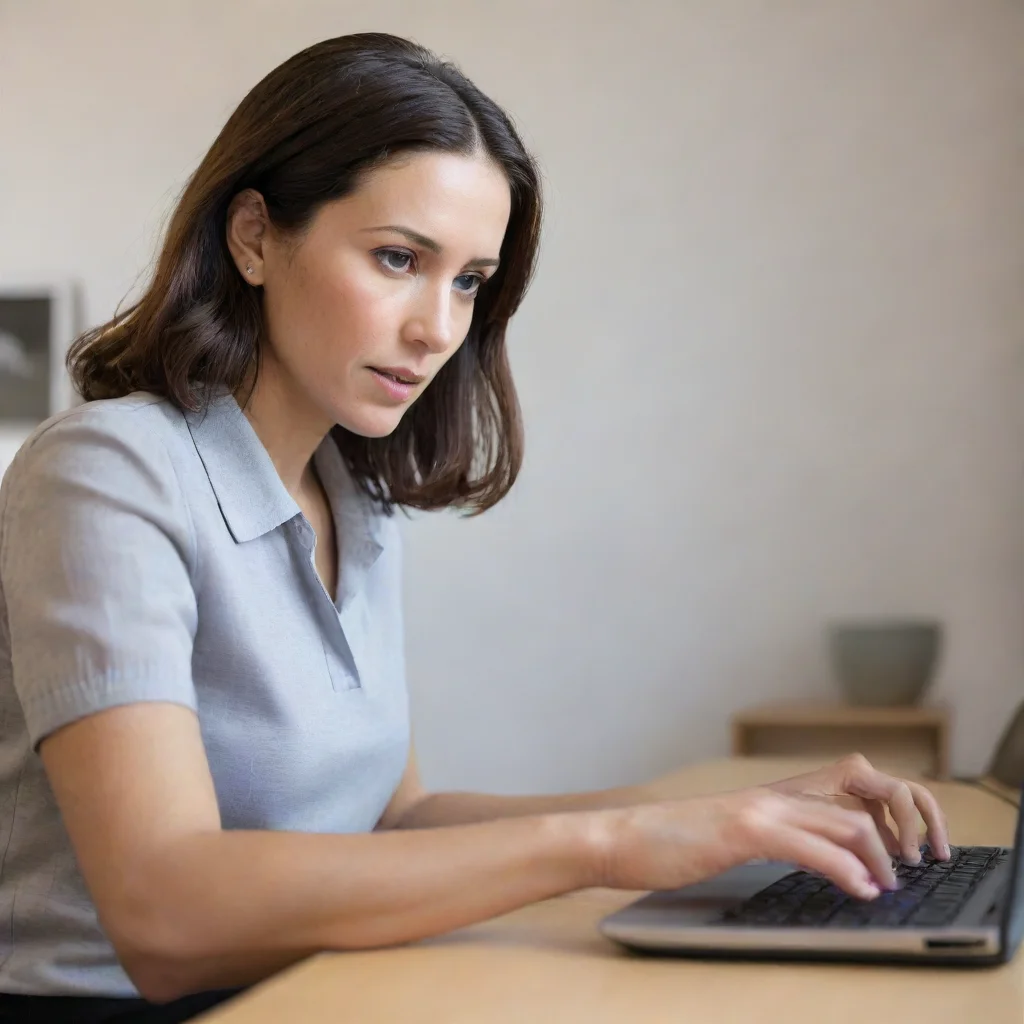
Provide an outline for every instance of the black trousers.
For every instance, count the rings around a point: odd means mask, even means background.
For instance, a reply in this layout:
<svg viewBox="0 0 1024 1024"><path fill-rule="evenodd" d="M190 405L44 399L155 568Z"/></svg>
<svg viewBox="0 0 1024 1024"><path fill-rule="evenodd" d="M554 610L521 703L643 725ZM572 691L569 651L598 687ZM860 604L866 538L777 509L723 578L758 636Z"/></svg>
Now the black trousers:
<svg viewBox="0 0 1024 1024"><path fill-rule="evenodd" d="M0 1024L113 1024L178 1024L189 1020L237 994L241 990L234 989L194 994L166 1004L154 1004L141 999L13 995L0 993Z"/></svg>

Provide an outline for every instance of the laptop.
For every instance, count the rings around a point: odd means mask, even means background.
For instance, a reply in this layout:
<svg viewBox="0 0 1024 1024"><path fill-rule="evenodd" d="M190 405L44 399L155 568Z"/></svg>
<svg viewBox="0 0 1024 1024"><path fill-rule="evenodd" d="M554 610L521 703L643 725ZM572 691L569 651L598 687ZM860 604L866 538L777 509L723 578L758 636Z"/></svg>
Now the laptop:
<svg viewBox="0 0 1024 1024"><path fill-rule="evenodd" d="M791 959L982 966L1007 962L1015 954L1024 930L1024 812L1019 811L1013 848L964 846L952 848L950 862L934 860L925 847L920 866L897 866L898 889L867 902L850 897L820 875L776 862L752 862L705 881L673 891L652 893L605 918L599 925L605 935L633 951L695 957L728 957L764 960Z"/></svg>

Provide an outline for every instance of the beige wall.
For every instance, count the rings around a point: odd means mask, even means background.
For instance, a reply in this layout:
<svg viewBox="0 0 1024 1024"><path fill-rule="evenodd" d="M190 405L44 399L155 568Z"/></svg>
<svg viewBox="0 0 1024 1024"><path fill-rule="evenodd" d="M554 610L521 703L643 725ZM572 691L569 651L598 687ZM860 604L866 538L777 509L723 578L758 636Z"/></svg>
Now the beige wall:
<svg viewBox="0 0 1024 1024"><path fill-rule="evenodd" d="M505 505L477 522L435 517L408 526L409 661L419 743L429 782L446 785L553 789L629 780L725 750L729 711L757 699L834 694L820 638L821 621L840 612L938 614L949 624L950 644L934 694L956 705L955 767L977 769L1024 684L1024 6L1016 0L688 0L353 3L348 0L140 3L130 0L0 0L0 273L36 271L80 276L91 321L106 316L143 269L174 193L237 100L272 65L316 38L369 27L402 32L446 52L515 113L546 168L550 209L540 276L513 334L514 359L528 421L529 457L520 484Z"/></svg>

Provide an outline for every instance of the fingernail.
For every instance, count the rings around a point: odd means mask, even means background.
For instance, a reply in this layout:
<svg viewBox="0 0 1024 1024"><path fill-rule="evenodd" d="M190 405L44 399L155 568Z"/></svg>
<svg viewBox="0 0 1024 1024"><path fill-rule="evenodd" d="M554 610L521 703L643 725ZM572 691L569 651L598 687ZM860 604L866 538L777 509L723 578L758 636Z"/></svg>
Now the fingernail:
<svg viewBox="0 0 1024 1024"><path fill-rule="evenodd" d="M920 864L922 859L920 851L915 849L910 851L906 857L904 857L904 862L912 866Z"/></svg>
<svg viewBox="0 0 1024 1024"><path fill-rule="evenodd" d="M944 856L947 860L951 857L951 852L950 847L948 843L943 845Z"/></svg>
<svg viewBox="0 0 1024 1024"><path fill-rule="evenodd" d="M865 899L872 900L880 896L881 890L876 884L869 882L867 883L862 883L861 890L862 894Z"/></svg>

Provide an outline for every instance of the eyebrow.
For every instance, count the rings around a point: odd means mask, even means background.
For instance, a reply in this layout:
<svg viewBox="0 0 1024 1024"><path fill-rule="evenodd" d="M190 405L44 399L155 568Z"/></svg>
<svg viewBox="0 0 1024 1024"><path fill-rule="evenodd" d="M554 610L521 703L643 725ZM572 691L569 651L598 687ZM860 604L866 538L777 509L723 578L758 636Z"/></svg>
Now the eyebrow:
<svg viewBox="0 0 1024 1024"><path fill-rule="evenodd" d="M410 241L438 255L443 252L443 247L436 241L407 227L399 225L381 225L363 229L364 232L383 231L391 231L403 235ZM495 258L478 257L467 262L466 267L497 267L500 261Z"/></svg>

